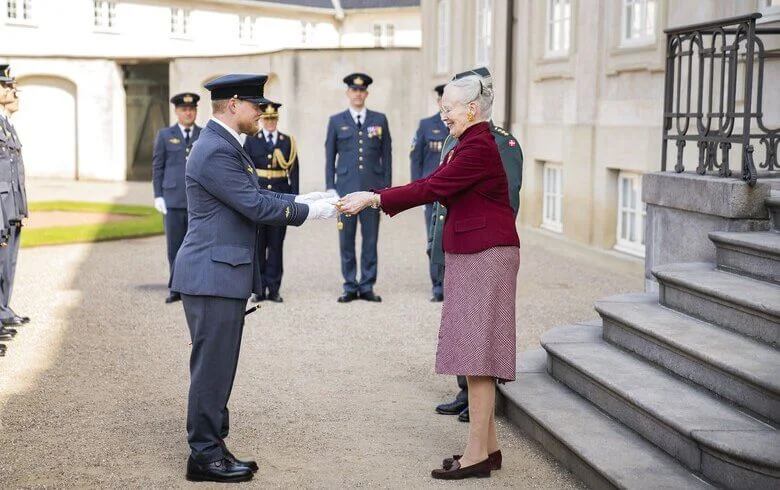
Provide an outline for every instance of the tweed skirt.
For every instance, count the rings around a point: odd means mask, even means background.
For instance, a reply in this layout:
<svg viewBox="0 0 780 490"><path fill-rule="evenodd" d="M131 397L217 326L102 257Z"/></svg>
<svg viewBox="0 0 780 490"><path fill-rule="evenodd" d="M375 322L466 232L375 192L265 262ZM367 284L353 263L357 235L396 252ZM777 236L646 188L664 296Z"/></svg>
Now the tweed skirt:
<svg viewBox="0 0 780 490"><path fill-rule="evenodd" d="M516 375L516 348L515 297L520 258L518 247L502 246L491 248L475 254L445 254L444 298L436 359L436 372L442 374L495 377L501 380L514 380Z"/></svg>

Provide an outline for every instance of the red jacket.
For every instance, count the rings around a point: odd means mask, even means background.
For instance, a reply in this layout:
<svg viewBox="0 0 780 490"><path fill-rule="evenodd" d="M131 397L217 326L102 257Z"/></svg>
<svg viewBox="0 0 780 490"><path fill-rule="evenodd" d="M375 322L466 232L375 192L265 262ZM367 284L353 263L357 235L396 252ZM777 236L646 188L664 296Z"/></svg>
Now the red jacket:
<svg viewBox="0 0 780 490"><path fill-rule="evenodd" d="M427 177L402 186L376 191L381 194L382 209L391 216L413 207L436 201L441 202L448 210L443 232L443 248L445 252L461 254L477 253L496 246L519 246L519 238L516 230L513 212L509 202L507 180L499 152L486 121L467 128L460 137L458 143L450 152L439 167Z"/></svg>

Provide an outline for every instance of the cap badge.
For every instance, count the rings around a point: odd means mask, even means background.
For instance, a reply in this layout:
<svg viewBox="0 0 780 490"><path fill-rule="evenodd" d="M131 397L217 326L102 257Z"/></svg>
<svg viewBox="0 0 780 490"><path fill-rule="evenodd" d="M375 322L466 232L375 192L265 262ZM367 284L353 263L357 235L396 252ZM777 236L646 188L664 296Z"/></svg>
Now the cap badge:
<svg viewBox="0 0 780 490"><path fill-rule="evenodd" d="M364 80L360 77L358 76L353 79L353 83L356 85L360 86L364 85Z"/></svg>
<svg viewBox="0 0 780 490"><path fill-rule="evenodd" d="M183 102L188 104L193 102L193 97L189 95L187 95L182 98Z"/></svg>

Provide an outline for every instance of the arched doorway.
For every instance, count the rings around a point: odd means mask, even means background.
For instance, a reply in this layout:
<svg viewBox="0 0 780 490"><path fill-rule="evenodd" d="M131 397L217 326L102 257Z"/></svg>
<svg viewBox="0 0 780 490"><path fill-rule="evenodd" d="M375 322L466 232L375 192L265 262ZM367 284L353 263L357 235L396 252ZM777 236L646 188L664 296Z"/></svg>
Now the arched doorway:
<svg viewBox="0 0 780 490"><path fill-rule="evenodd" d="M23 145L23 153L25 165L25 175L34 177L78 179L77 150L76 85L67 79L49 76L27 76L17 80L20 91L20 110L12 118Z"/></svg>

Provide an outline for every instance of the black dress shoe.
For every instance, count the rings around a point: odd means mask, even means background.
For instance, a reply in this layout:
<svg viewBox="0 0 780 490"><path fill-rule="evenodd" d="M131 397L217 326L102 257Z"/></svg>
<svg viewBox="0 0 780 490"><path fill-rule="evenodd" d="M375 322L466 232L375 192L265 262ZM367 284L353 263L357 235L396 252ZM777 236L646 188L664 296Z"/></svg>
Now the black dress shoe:
<svg viewBox="0 0 780 490"><path fill-rule="evenodd" d="M467 423L470 422L469 411L467 406L464 410L459 413L458 417L458 421Z"/></svg>
<svg viewBox="0 0 780 490"><path fill-rule="evenodd" d="M11 332L11 330L16 331L12 329L8 329L4 327L0 327L0 340L7 340L11 339L14 335L15 334Z"/></svg>
<svg viewBox="0 0 780 490"><path fill-rule="evenodd" d="M449 415L456 415L460 414L463 410L468 408L468 402L464 400L462 401L457 399L452 402L446 403L441 404L436 407L435 411L440 414Z"/></svg>
<svg viewBox="0 0 780 490"><path fill-rule="evenodd" d="M366 292L359 292L358 295L359 298L367 301L376 302L381 302L382 300L381 296L377 295L372 291L368 291Z"/></svg>
<svg viewBox="0 0 780 490"><path fill-rule="evenodd" d="M434 293L430 299L431 302L443 302L444 296L443 298L443 294L439 293Z"/></svg>
<svg viewBox="0 0 780 490"><path fill-rule="evenodd" d="M236 482L248 481L252 479L253 473L249 467L237 464L228 458L224 458L214 462L199 464L189 458L187 464L187 469L186 478L190 481Z"/></svg>
<svg viewBox="0 0 780 490"><path fill-rule="evenodd" d="M20 319L22 318L18 317L15 316L10 318L0 320L0 323L4 326L15 326L22 325L24 322Z"/></svg>
<svg viewBox="0 0 780 490"><path fill-rule="evenodd" d="M30 317L24 316L15 316L15 319L17 319L23 323L27 323L30 321Z"/></svg>
<svg viewBox="0 0 780 490"><path fill-rule="evenodd" d="M165 303L168 304L182 300L181 299L181 295L177 292L171 292L167 298L165 299Z"/></svg>
<svg viewBox="0 0 780 490"><path fill-rule="evenodd" d="M241 460L235 457L230 451L226 450L225 453L224 458L231 461L234 465L239 466L247 467L252 473L257 472L259 468L255 460Z"/></svg>
<svg viewBox="0 0 780 490"><path fill-rule="evenodd" d="M454 460L451 467L448 469L435 469L431 472L431 476L435 479L453 480L469 478L489 478L491 471L491 462L489 458L473 465L461 468L459 460Z"/></svg>
<svg viewBox="0 0 780 490"><path fill-rule="evenodd" d="M274 292L274 293L269 292L267 299L270 301L278 303L282 303L284 299L280 296L278 292Z"/></svg>
<svg viewBox="0 0 780 490"><path fill-rule="evenodd" d="M7 346L4 344L0 344L0 357L6 356L5 355L7 349Z"/></svg>
<svg viewBox="0 0 780 490"><path fill-rule="evenodd" d="M345 293L338 297L337 302L342 303L347 303L355 300L358 299L358 294L355 292L345 292Z"/></svg>
<svg viewBox="0 0 780 490"><path fill-rule="evenodd" d="M264 292L260 294L252 294L251 301L251 302L256 303L264 301L266 298L266 296Z"/></svg>

